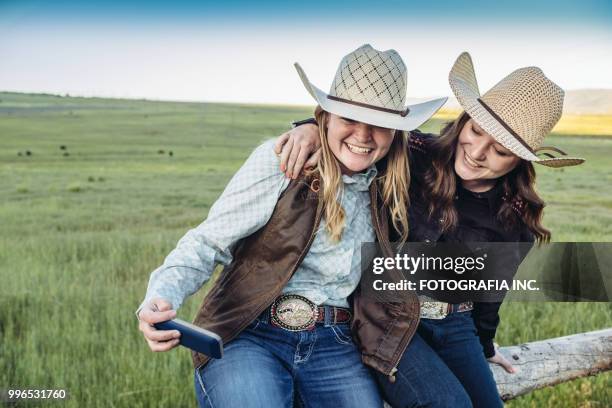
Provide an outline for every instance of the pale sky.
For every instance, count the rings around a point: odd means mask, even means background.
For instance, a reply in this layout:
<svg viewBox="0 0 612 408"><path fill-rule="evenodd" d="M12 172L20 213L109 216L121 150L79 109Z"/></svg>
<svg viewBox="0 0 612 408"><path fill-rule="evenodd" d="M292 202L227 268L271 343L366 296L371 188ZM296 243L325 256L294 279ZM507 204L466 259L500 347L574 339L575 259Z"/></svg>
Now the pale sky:
<svg viewBox="0 0 612 408"><path fill-rule="evenodd" d="M313 104L292 66L295 61L300 63L313 83L327 91L339 62L344 55L366 42L379 49L395 48L408 65L408 97L446 96L450 94L446 76L454 60L464 49L472 54L481 91L486 90L511 71L522 66L535 65L541 67L547 75L565 89L612 88L612 28L603 21L555 19L532 19L517 25L511 20L494 21L484 18L389 17L379 16L375 18L356 16L336 25L329 19L316 20L316 16L278 16L274 19L241 16L227 19L174 17L169 22L159 18L141 23L133 17L112 20L108 17L95 19L67 18L64 13L42 14L35 3L30 9L8 8L3 18L0 5L0 90L127 98L264 103Z"/></svg>

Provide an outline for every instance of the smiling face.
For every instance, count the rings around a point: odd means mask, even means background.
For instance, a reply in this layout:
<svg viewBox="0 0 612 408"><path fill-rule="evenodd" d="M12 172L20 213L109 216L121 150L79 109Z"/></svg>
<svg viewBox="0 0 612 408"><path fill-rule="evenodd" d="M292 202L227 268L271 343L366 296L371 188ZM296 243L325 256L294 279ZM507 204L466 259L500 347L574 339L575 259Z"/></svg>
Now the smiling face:
<svg viewBox="0 0 612 408"><path fill-rule="evenodd" d="M332 114L329 114L327 124L327 140L331 151L339 162L343 174L351 175L364 170L384 157L388 152L392 144L395 130L391 129L378 127L359 122Z"/></svg>
<svg viewBox="0 0 612 408"><path fill-rule="evenodd" d="M517 165L521 159L499 143L479 126L473 119L469 119L463 127L459 135L456 148L454 168L456 173L462 180L463 186L470 190L479 192L488 190L494 186L497 179L512 171Z"/></svg>

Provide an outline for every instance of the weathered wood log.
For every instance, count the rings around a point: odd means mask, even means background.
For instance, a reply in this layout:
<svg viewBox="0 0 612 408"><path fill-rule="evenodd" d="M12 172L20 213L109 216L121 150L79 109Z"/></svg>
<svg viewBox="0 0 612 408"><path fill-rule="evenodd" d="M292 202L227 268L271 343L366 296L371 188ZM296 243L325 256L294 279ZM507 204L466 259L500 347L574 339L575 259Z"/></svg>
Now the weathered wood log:
<svg viewBox="0 0 612 408"><path fill-rule="evenodd" d="M497 383L499 392L504 400L509 400L528 393L534 390L551 386L575 379L598 374L612 369L612 328L601 330L527 343L516 346L501 347L500 351L519 371L514 374L506 373L502 367L495 364L490 365ZM390 408L389 404L385 404L385 408Z"/></svg>
<svg viewBox="0 0 612 408"><path fill-rule="evenodd" d="M592 375L612 369L612 328L522 344L517 346L501 347L500 351L519 371L514 374L509 374L500 366L491 363L491 368L497 383L500 394L505 401L528 393L534 390L554 385L575 379Z"/></svg>

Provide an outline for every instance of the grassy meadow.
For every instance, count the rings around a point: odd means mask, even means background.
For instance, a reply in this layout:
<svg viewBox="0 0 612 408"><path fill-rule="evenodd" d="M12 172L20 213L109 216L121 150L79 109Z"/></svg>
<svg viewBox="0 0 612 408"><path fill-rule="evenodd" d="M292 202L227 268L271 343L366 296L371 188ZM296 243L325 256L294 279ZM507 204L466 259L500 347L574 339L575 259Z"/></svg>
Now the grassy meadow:
<svg viewBox="0 0 612 408"><path fill-rule="evenodd" d="M196 407L189 351L181 348L157 355L148 350L133 313L145 294L148 276L189 228L200 223L228 180L256 145L287 130L290 121L311 115L311 108L94 99L0 93L0 388L65 389L71 397L64 403L43 403L36 406L105 407ZM545 222L556 241L612 241L612 117L590 117L584 121L572 116L547 143L588 159L584 166L556 170L538 166L539 189L548 204ZM536 304L510 303L503 306L497 342L505 345L612 327L611 304ZM538 391L507 404L511 407L603 407L612 405L612 375L608 373ZM179 311L180 318L191 320L201 300L201 293L191 297ZM423 130L438 131L443 120L453 115L447 112L425 124Z"/></svg>

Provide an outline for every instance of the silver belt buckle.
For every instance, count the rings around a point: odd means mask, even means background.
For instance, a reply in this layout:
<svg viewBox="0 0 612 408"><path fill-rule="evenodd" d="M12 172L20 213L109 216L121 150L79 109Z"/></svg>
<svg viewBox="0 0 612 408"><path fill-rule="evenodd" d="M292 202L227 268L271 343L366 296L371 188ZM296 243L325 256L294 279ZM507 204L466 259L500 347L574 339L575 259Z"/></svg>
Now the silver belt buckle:
<svg viewBox="0 0 612 408"><path fill-rule="evenodd" d="M420 317L427 319L444 319L448 314L448 303L436 301L420 301Z"/></svg>
<svg viewBox="0 0 612 408"><path fill-rule="evenodd" d="M295 331L310 330L314 327L318 317L318 308L315 304L305 297L295 294L281 295L275 300L270 309L270 315L271 323L288 331Z"/></svg>

